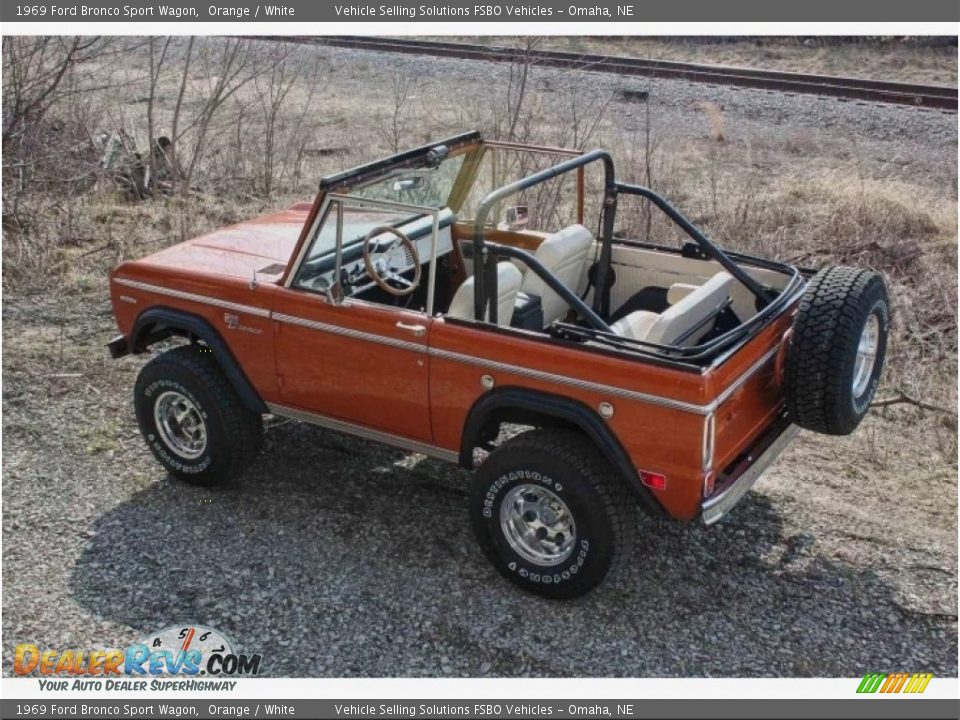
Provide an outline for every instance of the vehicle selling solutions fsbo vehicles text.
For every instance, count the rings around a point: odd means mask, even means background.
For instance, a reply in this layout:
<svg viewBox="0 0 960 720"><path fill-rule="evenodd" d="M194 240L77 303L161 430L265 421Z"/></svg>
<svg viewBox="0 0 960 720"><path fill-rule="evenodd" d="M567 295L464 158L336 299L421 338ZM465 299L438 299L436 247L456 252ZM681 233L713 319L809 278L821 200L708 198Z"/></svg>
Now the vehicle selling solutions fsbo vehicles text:
<svg viewBox="0 0 960 720"><path fill-rule="evenodd" d="M483 4L465 7L455 7L443 5L429 5L424 4L416 6L386 5L334 5L336 16L347 17L381 17L394 18L401 17L410 19L432 17L486 18L492 17L527 18L542 18L554 16L553 8L539 6Z"/></svg>

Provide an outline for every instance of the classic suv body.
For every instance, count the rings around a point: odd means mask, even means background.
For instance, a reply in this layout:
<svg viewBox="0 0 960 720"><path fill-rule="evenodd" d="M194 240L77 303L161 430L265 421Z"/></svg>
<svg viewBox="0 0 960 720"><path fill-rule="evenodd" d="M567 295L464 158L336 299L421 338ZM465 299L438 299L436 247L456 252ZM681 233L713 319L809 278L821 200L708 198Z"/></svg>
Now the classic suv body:
<svg viewBox="0 0 960 720"><path fill-rule="evenodd" d="M509 332L356 300L334 305L321 295L283 287L286 266L310 222L312 204L299 203L288 210L232 226L118 267L112 275L111 294L118 326L133 345L145 340L134 336L137 319L146 308L171 308L203 318L220 336L267 409L326 426L338 428L449 460L460 458L471 409L493 389L522 389L575 401L607 426L634 468L666 477L666 487L643 487L639 473L632 478L635 489L673 517L688 520L699 515L707 475L716 476L757 439L782 409L784 398L776 357L792 318L788 311L717 367L700 368L645 364L596 349L576 348L528 333ZM601 419L599 407L609 403L613 415ZM398 326L423 326L420 337Z"/></svg>
<svg viewBox="0 0 960 720"><path fill-rule="evenodd" d="M109 345L114 357L141 352L173 335L189 342L155 356L141 371L134 392L138 423L157 459L177 478L208 486L241 474L259 449L264 413L285 416L476 468L471 485L471 518L481 547L500 572L525 589L553 597L576 597L600 582L636 524L624 513L635 504L680 520L718 521L738 502L801 426L824 433L849 434L867 411L882 369L889 315L883 280L869 271L835 267L815 274L782 263L722 251L654 191L616 181L610 154L494 143L468 133L326 178L314 201L224 228L117 267L111 275L111 300L121 335ZM528 229L528 206L508 207L503 224L485 221L508 198L570 174L576 178L574 203L542 213L541 222L569 211L574 222L552 232ZM681 248L615 237L617 202L632 196L651 202L693 241ZM472 209L470 197L484 161L498 150L567 158L488 193ZM604 173L598 233L585 225L585 166L601 165Z"/></svg>

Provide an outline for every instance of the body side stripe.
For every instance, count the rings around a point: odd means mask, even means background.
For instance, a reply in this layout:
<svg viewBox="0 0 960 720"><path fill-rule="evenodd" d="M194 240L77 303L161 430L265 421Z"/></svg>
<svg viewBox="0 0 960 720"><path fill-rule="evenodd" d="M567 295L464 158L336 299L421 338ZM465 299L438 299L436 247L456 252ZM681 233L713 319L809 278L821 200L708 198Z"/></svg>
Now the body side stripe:
<svg viewBox="0 0 960 720"><path fill-rule="evenodd" d="M261 317L270 317L270 311L266 308L252 306L226 301L221 299L173 289L133 280L117 277L112 282L129 287L167 296L245 313Z"/></svg>
<svg viewBox="0 0 960 720"><path fill-rule="evenodd" d="M426 345L280 313L272 313L264 308L245 305L123 278L114 278L114 282L130 287L186 300L251 314L260 317L269 317L276 321L420 353L427 353L433 357L562 385L701 415L709 415L727 400L773 357L780 347L779 343L769 350L712 401L706 404L699 404L632 390L530 368L521 367L436 348L428 348Z"/></svg>

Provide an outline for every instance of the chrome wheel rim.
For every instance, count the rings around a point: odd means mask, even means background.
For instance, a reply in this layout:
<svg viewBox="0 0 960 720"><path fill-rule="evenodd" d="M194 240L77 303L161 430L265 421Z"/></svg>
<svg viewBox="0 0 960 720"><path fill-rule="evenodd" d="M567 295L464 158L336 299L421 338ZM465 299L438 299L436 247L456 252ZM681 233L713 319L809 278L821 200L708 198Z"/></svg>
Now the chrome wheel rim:
<svg viewBox="0 0 960 720"><path fill-rule="evenodd" d="M572 513L564 501L552 491L539 485L523 484L509 490L501 505L500 518L502 531L512 549L526 560L540 566L553 566L563 562L572 554L576 537L576 528Z"/></svg>
<svg viewBox="0 0 960 720"><path fill-rule="evenodd" d="M162 440L167 447L178 455L186 459L194 459L203 454L207 443L207 437L204 419L198 407L187 397L177 391L166 391L159 396L154 405L154 417L157 430Z"/></svg>
<svg viewBox="0 0 960 720"><path fill-rule="evenodd" d="M880 331L879 319L875 314L871 314L866 321L859 340L856 357L852 385L853 395L857 398L863 395L867 388L873 373L879 345Z"/></svg>

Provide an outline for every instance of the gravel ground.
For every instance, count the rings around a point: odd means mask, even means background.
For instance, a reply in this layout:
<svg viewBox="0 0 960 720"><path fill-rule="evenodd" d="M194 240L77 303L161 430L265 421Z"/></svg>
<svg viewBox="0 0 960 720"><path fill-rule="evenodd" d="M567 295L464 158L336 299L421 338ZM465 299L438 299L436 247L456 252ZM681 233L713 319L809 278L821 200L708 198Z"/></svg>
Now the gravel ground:
<svg viewBox="0 0 960 720"><path fill-rule="evenodd" d="M101 342L113 331L109 307L94 293L65 305L13 296L4 302L3 668L10 673L12 647L27 640L51 647L124 644L169 624L194 622L220 629L243 651L264 653L266 673L276 676L858 676L870 669L915 668L948 677L957 673L956 476L931 447L902 448L899 438L909 417L872 418L852 440L803 436L728 520L713 528L644 519L637 546L619 576L583 600L561 603L534 598L516 590L487 565L474 545L466 514L465 473L448 465L295 423L271 421L264 451L250 473L232 487L205 491L170 480L155 464L137 434L129 396L140 359L105 360Z"/></svg>
<svg viewBox="0 0 960 720"><path fill-rule="evenodd" d="M642 518L638 542L620 575L586 598L566 604L542 600L516 590L487 565L474 545L466 512L466 474L456 468L327 431L282 421L269 422L263 454L246 477L227 489L199 490L170 480L153 461L137 431L130 397L141 359L106 360L103 344L115 331L102 278L53 296L3 294L3 673L10 674L13 646L25 640L55 648L125 644L170 624L192 621L219 629L243 652L263 652L265 672L275 676L859 676L868 671L927 671L943 677L957 675L957 470L939 440L957 430L914 408L896 407L872 415L851 439L803 435L727 520L712 529ZM903 177L921 178L933 194L956 195L956 114L812 98L593 74L583 86L600 99L619 87L650 88L664 138L703 137L705 120L695 108L705 97L723 107L728 135L756 141L807 131L819 146L847 151L852 137L877 166L894 163ZM325 103L360 80L373 95L386 66L465 93L506 75L504 66L337 50L336 84ZM624 128L643 106L618 104ZM533 80L549 85L557 75L536 69ZM355 133L369 132L360 119Z"/></svg>

